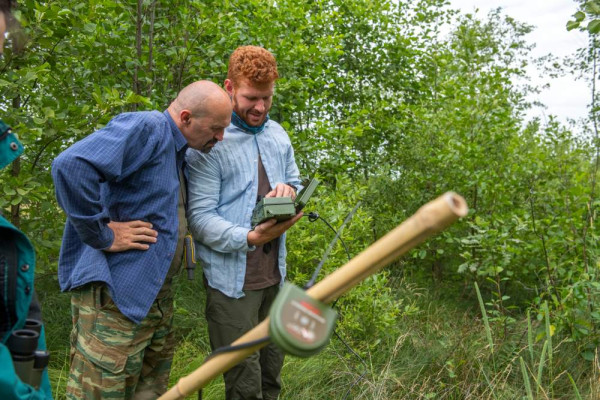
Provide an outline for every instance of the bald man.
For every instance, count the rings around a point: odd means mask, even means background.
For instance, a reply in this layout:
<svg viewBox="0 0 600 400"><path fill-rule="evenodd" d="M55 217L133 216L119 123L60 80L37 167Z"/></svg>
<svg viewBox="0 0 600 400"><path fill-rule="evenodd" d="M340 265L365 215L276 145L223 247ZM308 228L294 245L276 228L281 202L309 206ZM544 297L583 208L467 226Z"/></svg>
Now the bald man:
<svg viewBox="0 0 600 400"><path fill-rule="evenodd" d="M183 237L187 229L185 217L186 192L182 169L187 147L206 153L223 138L224 130L230 123L232 108L229 96L215 83L200 80L184 88L166 111L137 112L120 114L104 127L68 148L55 159L52 166L57 198L67 217L58 267L59 282L62 290L72 292L73 329L71 335L71 364L66 397L74 399L130 399L155 398L166 390L174 349L172 330L173 306L172 278L180 269L183 250Z"/></svg>

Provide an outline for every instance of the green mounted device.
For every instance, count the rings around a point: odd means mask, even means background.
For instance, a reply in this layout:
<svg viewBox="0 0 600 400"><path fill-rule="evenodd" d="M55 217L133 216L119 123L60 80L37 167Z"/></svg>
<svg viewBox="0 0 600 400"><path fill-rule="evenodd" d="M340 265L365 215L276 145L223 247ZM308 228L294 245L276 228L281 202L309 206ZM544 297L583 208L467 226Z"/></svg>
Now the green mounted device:
<svg viewBox="0 0 600 400"><path fill-rule="evenodd" d="M252 228L261 223L269 219L275 218L278 222L286 220L293 217L302 210L310 198L320 182L314 177L300 192L294 201L289 197L266 197L261 199L256 205L253 211L251 222Z"/></svg>
<svg viewBox="0 0 600 400"><path fill-rule="evenodd" d="M337 316L337 312L327 305L307 295L303 290L286 281L270 309L269 333L273 342L285 352L300 357L307 357L315 354L322 350L328 343L333 332Z"/></svg>
<svg viewBox="0 0 600 400"><path fill-rule="evenodd" d="M283 221L291 218L296 215L296 211L294 205L290 197L265 197L258 202L253 211L252 218L252 225L253 229L257 225L269 219L274 218L278 221Z"/></svg>
<svg viewBox="0 0 600 400"><path fill-rule="evenodd" d="M297 196L294 202L296 213L300 212L305 206L314 192L320 182L317 178L312 178L304 188L300 192Z"/></svg>

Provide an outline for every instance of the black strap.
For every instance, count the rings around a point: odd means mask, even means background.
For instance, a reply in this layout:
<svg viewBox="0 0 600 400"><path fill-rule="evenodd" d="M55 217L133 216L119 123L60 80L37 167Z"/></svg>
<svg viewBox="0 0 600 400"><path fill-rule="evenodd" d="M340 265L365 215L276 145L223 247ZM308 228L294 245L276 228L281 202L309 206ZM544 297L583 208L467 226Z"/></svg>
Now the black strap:
<svg viewBox="0 0 600 400"><path fill-rule="evenodd" d="M11 329L17 320L16 311L17 267L18 269L17 249L15 241L8 238L1 238L0 241L0 319L0 332L5 332Z"/></svg>
<svg viewBox="0 0 600 400"><path fill-rule="evenodd" d="M6 137L11 133L11 129L12 128L8 127L7 128L4 132L0 132L0 140L2 140Z"/></svg>
<svg viewBox="0 0 600 400"><path fill-rule="evenodd" d="M27 319L30 319L42 322L42 316L40 303L36 292L34 289L33 293L32 298L28 312L28 316Z"/></svg>
<svg viewBox="0 0 600 400"><path fill-rule="evenodd" d="M178 175L180 186L180 190L183 201L184 207L187 213L188 208L187 201L187 179L185 175L185 161L181 168L178 168Z"/></svg>

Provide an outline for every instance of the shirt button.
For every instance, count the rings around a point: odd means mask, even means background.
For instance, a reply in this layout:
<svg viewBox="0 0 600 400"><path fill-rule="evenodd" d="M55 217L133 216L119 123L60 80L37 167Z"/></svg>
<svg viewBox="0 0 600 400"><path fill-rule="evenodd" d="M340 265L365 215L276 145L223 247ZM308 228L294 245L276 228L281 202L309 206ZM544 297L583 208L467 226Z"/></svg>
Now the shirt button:
<svg viewBox="0 0 600 400"><path fill-rule="evenodd" d="M29 270L30 266L28 264L24 264L21 268L21 269L23 272L27 272Z"/></svg>
<svg viewBox="0 0 600 400"><path fill-rule="evenodd" d="M15 151L19 148L18 147L17 143L13 142L10 143L10 148L14 151Z"/></svg>

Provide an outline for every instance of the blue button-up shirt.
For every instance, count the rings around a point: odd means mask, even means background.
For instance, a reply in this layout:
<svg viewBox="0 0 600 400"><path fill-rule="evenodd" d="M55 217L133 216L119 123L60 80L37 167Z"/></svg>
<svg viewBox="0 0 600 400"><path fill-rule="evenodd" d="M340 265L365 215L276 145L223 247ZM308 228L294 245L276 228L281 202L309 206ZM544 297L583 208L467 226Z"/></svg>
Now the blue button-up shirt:
<svg viewBox="0 0 600 400"><path fill-rule="evenodd" d="M93 281L105 281L119 310L137 324L146 316L162 285L174 255L177 243L178 216L177 212L179 187L178 168L183 163L187 142L167 111L123 113L111 120L109 124L68 148L53 161L52 172L58 201L67 216L58 268L59 282L63 292ZM143 220L149 222L158 233L157 241L147 250L135 250L113 253L103 251L113 243L113 232L107 225L111 221L124 221Z"/></svg>
<svg viewBox="0 0 600 400"><path fill-rule="evenodd" d="M188 178L188 224L195 238L197 253L202 263L204 273L210 286L233 298L244 297L243 289L246 267L246 252L255 249L247 244L247 236L251 226L251 215L257 199L259 153L272 189L279 183L288 183L298 187L300 183L298 167L295 162L293 149L288 135L278 123L269 120L260 134L250 134L231 124L225 131L224 140L216 144L210 153L205 154L189 148L186 155ZM280 239L278 267L283 281L286 274L286 259L285 234Z"/></svg>

